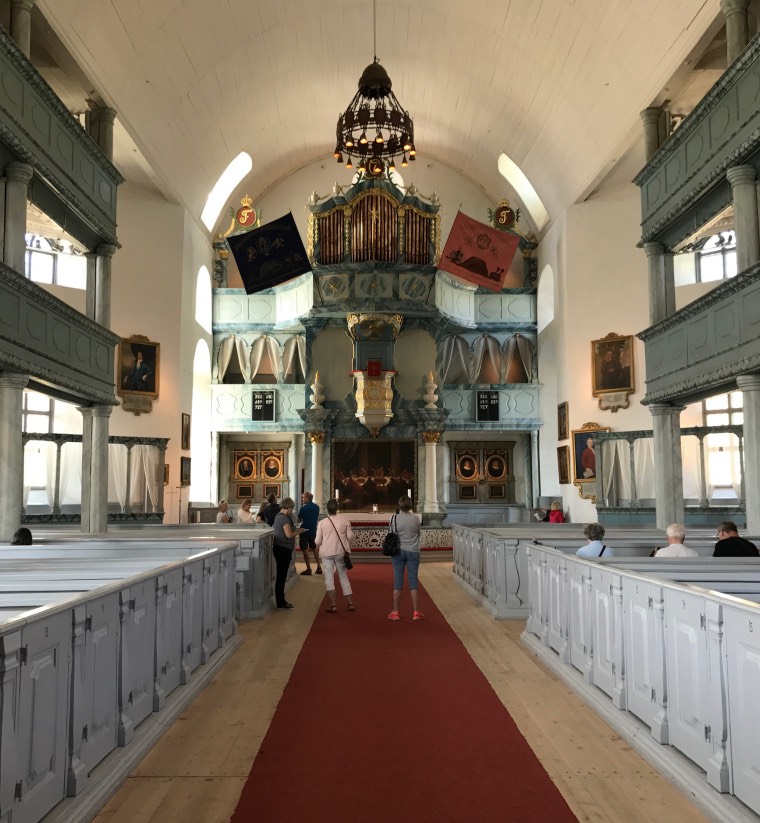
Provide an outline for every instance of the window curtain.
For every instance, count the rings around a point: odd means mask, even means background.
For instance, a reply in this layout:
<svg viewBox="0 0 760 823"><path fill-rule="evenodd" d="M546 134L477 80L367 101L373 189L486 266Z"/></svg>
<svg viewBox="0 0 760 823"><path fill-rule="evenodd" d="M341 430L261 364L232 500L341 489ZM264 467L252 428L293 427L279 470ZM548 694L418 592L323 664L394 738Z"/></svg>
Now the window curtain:
<svg viewBox="0 0 760 823"><path fill-rule="evenodd" d="M159 460L159 450L157 446L151 445L144 445L139 448L141 448L145 482L150 500L151 504L151 510L156 511L158 503L158 481L157 472ZM163 476L160 481L163 483Z"/></svg>
<svg viewBox="0 0 760 823"><path fill-rule="evenodd" d="M638 438L634 443L634 460L636 475L636 485L638 498L642 500L655 499L654 474L654 438Z"/></svg>
<svg viewBox="0 0 760 823"><path fill-rule="evenodd" d="M527 382L532 382L534 353L532 344L530 340L521 334L514 334L506 339L503 346L503 357L505 369L505 374L509 374L511 365L514 358L518 356L527 376Z"/></svg>
<svg viewBox="0 0 760 823"><path fill-rule="evenodd" d="M218 381L222 382L229 366L233 350L236 348L236 335L230 335L221 342L217 357L218 369Z"/></svg>
<svg viewBox="0 0 760 823"><path fill-rule="evenodd" d="M683 493L684 501L693 500L700 501L702 495L700 473L700 463L699 442L698 438L692 435L683 435L681 439L682 471L683 479Z"/></svg>
<svg viewBox="0 0 760 823"><path fill-rule="evenodd" d="M469 348L465 340L458 336L452 336L445 339L442 346L442 359L440 371L444 384L453 383L455 378L462 374L469 380Z"/></svg>
<svg viewBox="0 0 760 823"><path fill-rule="evenodd" d="M260 372L259 371L265 350L268 354L273 374L277 383L281 382L280 369L280 350L276 340L269 336L261 336L254 341L251 347L250 361L251 367L251 382L255 382L256 375Z"/></svg>
<svg viewBox="0 0 760 823"><path fill-rule="evenodd" d="M632 489L630 467L629 444L624 440L611 440L601 442L603 475L601 481L604 493L603 498L610 505L618 505L621 499L630 501ZM612 500L613 482L615 495Z"/></svg>
<svg viewBox="0 0 760 823"><path fill-rule="evenodd" d="M301 335L295 335L286 340L283 351L283 380L287 379L289 376L295 372L295 361L297 356L301 372L306 377L306 344L305 337Z"/></svg>
<svg viewBox="0 0 760 823"><path fill-rule="evenodd" d="M497 340L489 335L484 335L474 340L471 364L471 379L473 383L485 382L489 383L501 381L501 354L499 345ZM490 361L498 377L497 381L490 380L484 381L479 380L487 357Z"/></svg>
<svg viewBox="0 0 760 823"><path fill-rule="evenodd" d="M61 452L61 479L60 500L61 506L68 505L81 505L82 469L82 444L78 442L71 442L63 445Z"/></svg>
<svg viewBox="0 0 760 823"><path fill-rule="evenodd" d="M126 500L126 480L127 458L127 447L121 444L109 444L109 461L115 494L122 512L124 511Z"/></svg>
<svg viewBox="0 0 760 823"><path fill-rule="evenodd" d="M248 347L243 339L236 336L235 339L235 349L243 378L245 383L250 383L251 381L250 358L248 352Z"/></svg>

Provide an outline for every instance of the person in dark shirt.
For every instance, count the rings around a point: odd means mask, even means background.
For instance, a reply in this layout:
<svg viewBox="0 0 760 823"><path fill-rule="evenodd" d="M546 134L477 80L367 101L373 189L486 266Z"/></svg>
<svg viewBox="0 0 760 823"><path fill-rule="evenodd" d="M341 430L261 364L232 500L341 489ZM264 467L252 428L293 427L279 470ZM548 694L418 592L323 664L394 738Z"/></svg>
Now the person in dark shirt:
<svg viewBox="0 0 760 823"><path fill-rule="evenodd" d="M312 550L316 564L316 574L321 575L322 571L316 540L317 527L319 519L320 507L313 502L313 493L304 490L301 497L302 505L298 513L299 524L306 530L299 535L299 547L303 553L304 560L306 565L306 570L301 572L301 575L312 575L308 549Z"/></svg>
<svg viewBox="0 0 760 823"><path fill-rule="evenodd" d="M280 511L280 504L277 503L276 495L272 493L267 496L267 506L264 508L263 515L265 521L269 526L273 526L276 517Z"/></svg>
<svg viewBox="0 0 760 823"><path fill-rule="evenodd" d="M751 542L739 536L737 527L735 523L731 521L725 521L719 524L716 536L718 539L715 545L713 557L756 557L760 555L756 546Z"/></svg>

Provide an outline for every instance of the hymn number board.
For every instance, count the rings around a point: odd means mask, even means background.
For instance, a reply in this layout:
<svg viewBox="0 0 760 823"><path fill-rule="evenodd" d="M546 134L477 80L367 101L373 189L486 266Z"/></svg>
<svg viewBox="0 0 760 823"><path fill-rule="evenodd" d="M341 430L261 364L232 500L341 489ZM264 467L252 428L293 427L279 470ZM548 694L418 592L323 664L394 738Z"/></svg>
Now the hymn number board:
<svg viewBox="0 0 760 823"><path fill-rule="evenodd" d="M499 391L477 391L476 418L476 422L497 422L499 419Z"/></svg>
<svg viewBox="0 0 760 823"><path fill-rule="evenodd" d="M252 394L252 421L264 421L273 422L275 419L275 391L254 391Z"/></svg>

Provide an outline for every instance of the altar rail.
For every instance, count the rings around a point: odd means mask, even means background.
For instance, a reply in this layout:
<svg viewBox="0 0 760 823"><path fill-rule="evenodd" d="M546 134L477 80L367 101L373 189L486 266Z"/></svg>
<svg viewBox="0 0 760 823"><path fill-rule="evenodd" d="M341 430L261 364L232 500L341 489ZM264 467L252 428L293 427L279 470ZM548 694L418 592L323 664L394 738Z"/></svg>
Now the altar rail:
<svg viewBox="0 0 760 823"><path fill-rule="evenodd" d="M455 575L496 619L524 619L528 617L528 593L527 588L528 570L525 548L536 540L573 555L586 541L580 524L539 524L529 527L524 526L477 528L455 523L452 528L453 536L453 570ZM655 547L664 546L667 542L662 530L631 528L609 528L605 535L605 542L614 548L617 554L625 558L647 557ZM689 544L703 556L712 556L716 537L712 529L696 530L689 531Z"/></svg>
<svg viewBox="0 0 760 823"><path fill-rule="evenodd" d="M123 746L133 763L135 751L142 757L155 738L204 683L223 649L232 647L236 615L261 617L270 607L274 574L271 549L271 529L261 529L235 540L210 540L199 532L195 539L82 540L74 537L30 546L0 546L0 819L21 823L35 823L62 801L53 814L63 820L73 819L72 802L94 812L103 801L99 782L113 783L114 768L123 779L129 771L111 758L93 773L108 754ZM163 718L150 735L135 732L155 712Z"/></svg>
<svg viewBox="0 0 760 823"><path fill-rule="evenodd" d="M607 695L616 709L632 714L647 726L655 743L673 746L706 773L707 783L719 792L733 794L754 811L760 813L760 752L757 746L757 696L760 681L760 560L749 558L615 558L608 561L583 559L543 545L527 546L529 613L524 638L530 647L542 646L557 653L555 669L579 691ZM701 791L697 800L712 808L714 793ZM663 757L660 748L650 743L642 746L645 756L652 748L655 758ZM682 768L674 760L673 771L677 784L682 777ZM702 781L704 776L693 774L687 779ZM742 819L739 806L731 819ZM576 670L581 676L562 672Z"/></svg>

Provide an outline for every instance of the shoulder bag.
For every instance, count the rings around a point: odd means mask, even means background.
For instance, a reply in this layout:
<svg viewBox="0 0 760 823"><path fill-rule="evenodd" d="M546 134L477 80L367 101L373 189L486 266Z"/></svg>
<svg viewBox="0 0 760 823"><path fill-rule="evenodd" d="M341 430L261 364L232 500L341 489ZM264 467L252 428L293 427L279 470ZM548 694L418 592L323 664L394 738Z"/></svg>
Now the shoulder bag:
<svg viewBox="0 0 760 823"><path fill-rule="evenodd" d="M330 521L337 535L342 548L344 552L343 557L346 570L351 570L353 566L352 560L349 552L346 550L339 533L332 520L329 514L327 518Z"/></svg>
<svg viewBox="0 0 760 823"><path fill-rule="evenodd" d="M383 555L391 557L397 556L400 552L400 540L399 536L395 530L396 526L396 517L395 515L391 518L389 531L385 536L382 549Z"/></svg>

